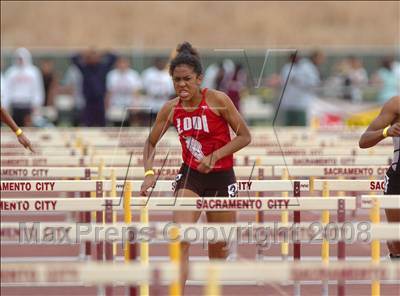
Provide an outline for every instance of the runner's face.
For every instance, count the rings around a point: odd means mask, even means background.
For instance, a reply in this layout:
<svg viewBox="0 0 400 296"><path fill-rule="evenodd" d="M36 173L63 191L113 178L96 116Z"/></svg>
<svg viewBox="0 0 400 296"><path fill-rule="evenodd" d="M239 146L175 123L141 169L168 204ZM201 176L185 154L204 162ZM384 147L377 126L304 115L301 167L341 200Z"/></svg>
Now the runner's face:
<svg viewBox="0 0 400 296"><path fill-rule="evenodd" d="M174 70L172 77L176 93L182 100L187 101L191 100L195 95L199 93L200 85L201 85L202 77L198 75L194 72L192 67L187 65L178 65Z"/></svg>

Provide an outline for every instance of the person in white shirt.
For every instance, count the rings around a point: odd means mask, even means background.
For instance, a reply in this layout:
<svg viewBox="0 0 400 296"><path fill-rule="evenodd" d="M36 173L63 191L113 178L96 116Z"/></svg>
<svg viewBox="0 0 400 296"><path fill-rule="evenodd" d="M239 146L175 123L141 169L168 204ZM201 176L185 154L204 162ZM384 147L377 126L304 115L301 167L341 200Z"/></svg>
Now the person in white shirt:
<svg viewBox="0 0 400 296"><path fill-rule="evenodd" d="M153 66L144 70L142 74L143 88L147 96L147 104L143 107L147 109L147 113L150 113L154 114L158 112L166 101L168 101L175 93L172 80L170 76L165 68L165 62L160 58L156 58Z"/></svg>
<svg viewBox="0 0 400 296"><path fill-rule="evenodd" d="M350 82L350 87L349 91L352 102L357 103L361 103L363 99L363 92L362 88L368 85L368 76L367 72L364 67L361 60L353 56L352 55L349 59L350 70L349 68L348 78Z"/></svg>
<svg viewBox="0 0 400 296"><path fill-rule="evenodd" d="M1 93L1 106L3 106L3 100L5 96L6 92L5 87L5 82L4 77L2 72L1 75L1 85L0 89Z"/></svg>
<svg viewBox="0 0 400 296"><path fill-rule="evenodd" d="M117 62L115 69L109 72L106 78L107 96L106 103L107 119L116 125L120 125L123 121L127 125L130 121L130 115L134 116L135 99L138 97L142 87L142 83L140 75L134 70L130 68L130 63L128 59L124 57L120 57Z"/></svg>
<svg viewBox="0 0 400 296"><path fill-rule="evenodd" d="M397 93L400 94L400 61L396 60L394 60L393 64L392 62L392 67L393 71L395 74L396 79L397 83L396 82L397 88Z"/></svg>
<svg viewBox="0 0 400 296"><path fill-rule="evenodd" d="M24 48L18 48L15 52L15 63L5 72L5 87L7 91L3 100L3 106L7 109L11 110L14 119L18 126L28 126L32 125L32 114L42 106L44 102L44 88L41 74L38 68L32 64L32 60L30 52Z"/></svg>

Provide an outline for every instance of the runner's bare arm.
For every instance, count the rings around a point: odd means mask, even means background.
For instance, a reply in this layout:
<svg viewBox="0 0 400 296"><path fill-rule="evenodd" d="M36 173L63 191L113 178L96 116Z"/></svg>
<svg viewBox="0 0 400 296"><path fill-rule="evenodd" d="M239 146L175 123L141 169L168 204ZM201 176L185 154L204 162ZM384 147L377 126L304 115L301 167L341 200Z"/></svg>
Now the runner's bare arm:
<svg viewBox="0 0 400 296"><path fill-rule="evenodd" d="M152 169L155 153L155 149L156 145L171 125L172 117L172 113L174 102L169 100L161 109L158 113L155 122L149 135L145 143L143 152L144 166L145 171L151 169Z"/></svg>
<svg viewBox="0 0 400 296"><path fill-rule="evenodd" d="M153 164L155 153L155 149L156 145L168 129L171 124L172 120L172 113L174 104L174 100L167 102L158 113L154 124L149 136L146 140L144 147L143 153L144 167L145 172L153 168ZM147 194L147 189L155 185L155 175L149 175L145 177L140 191L141 195L146 196Z"/></svg>
<svg viewBox="0 0 400 296"><path fill-rule="evenodd" d="M3 122L11 128L14 133L16 133L19 128L18 126L13 119L8 113L6 110L1 107L0 106L1 120ZM32 147L30 140L26 137L24 133L21 133L21 134L17 136L17 138L21 145L22 145L27 149L28 149L32 152L34 152L34 149Z"/></svg>
<svg viewBox="0 0 400 296"><path fill-rule="evenodd" d="M359 141L359 148L369 148L374 146L382 140L384 139L383 130L389 125L391 125L386 134L391 137L396 136L400 136L400 123L398 122L400 114L400 96L396 96L391 99L385 103L380 113L373 121L362 135Z"/></svg>
<svg viewBox="0 0 400 296"><path fill-rule="evenodd" d="M238 111L229 97L225 94L221 92L217 92L217 102L219 106L219 112L221 115L228 123L237 136L231 141L219 149L215 151L214 155L217 159L217 160L234 153L246 146L251 142L251 135L248 127L244 120Z"/></svg>

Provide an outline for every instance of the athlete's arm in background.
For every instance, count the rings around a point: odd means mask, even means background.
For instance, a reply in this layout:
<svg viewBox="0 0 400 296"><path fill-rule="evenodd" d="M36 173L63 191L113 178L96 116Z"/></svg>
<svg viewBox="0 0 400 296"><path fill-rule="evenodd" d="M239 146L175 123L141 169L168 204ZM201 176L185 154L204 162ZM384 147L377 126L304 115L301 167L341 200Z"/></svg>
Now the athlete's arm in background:
<svg viewBox="0 0 400 296"><path fill-rule="evenodd" d="M13 119L8 113L6 110L1 107L0 109L1 115L1 121L8 125L12 130L15 134L19 128L18 126ZM17 137L17 138L21 145L22 145L27 149L28 149L32 152L34 152L30 140L26 137L24 133L23 133L18 136Z"/></svg>
<svg viewBox="0 0 400 296"><path fill-rule="evenodd" d="M228 123L232 129L236 134L236 137L231 141L222 147L218 149L211 154L205 157L200 163L197 169L203 173L207 173L211 171L214 166L216 161L236 152L246 146L251 142L251 135L249 129L247 125L238 111L228 96L221 92L217 92L215 99L218 112Z"/></svg>
<svg viewBox="0 0 400 296"><path fill-rule="evenodd" d="M379 115L373 121L362 135L359 141L359 148L369 148L374 146L382 140L384 140L383 131L388 125L392 124L388 130L387 135L391 137L400 136L400 122L393 123L400 115L400 96L396 96L391 99L385 103Z"/></svg>
<svg viewBox="0 0 400 296"><path fill-rule="evenodd" d="M156 145L168 129L171 123L172 112L173 108L173 101L168 101L162 108L158 113L154 124L149 136L148 137L145 142L143 153L144 168L145 172L153 168L153 164L155 153L155 149ZM141 195L146 196L148 188L155 186L155 175L149 175L145 177L143 183L141 187Z"/></svg>

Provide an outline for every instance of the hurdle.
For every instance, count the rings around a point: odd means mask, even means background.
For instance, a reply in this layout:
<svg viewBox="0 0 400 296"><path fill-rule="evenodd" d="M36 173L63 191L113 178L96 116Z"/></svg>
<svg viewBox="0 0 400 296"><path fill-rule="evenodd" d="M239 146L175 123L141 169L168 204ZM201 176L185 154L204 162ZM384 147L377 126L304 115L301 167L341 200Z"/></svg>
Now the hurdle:
<svg viewBox="0 0 400 296"><path fill-rule="evenodd" d="M387 170L388 166L365 166L354 166L356 165L344 166L337 165L333 166L273 166L273 176L281 176L286 169L288 172L289 176L294 177L335 177L368 177L372 176L376 177L380 177L384 176Z"/></svg>
<svg viewBox="0 0 400 296"><path fill-rule="evenodd" d="M343 190L343 189L342 188L342 190Z"/></svg>
<svg viewBox="0 0 400 296"><path fill-rule="evenodd" d="M126 264L129 264L137 258L137 249L135 241L132 242L132 238L135 239L135 233L129 231L129 240L124 242L124 260ZM132 223L131 206L130 208L131 200L131 183L127 182L125 185L124 189L123 208L125 225ZM127 289L128 295L137 295L137 286L128 286Z"/></svg>
<svg viewBox="0 0 400 296"><path fill-rule="evenodd" d="M400 195L361 195L361 207L367 209L369 209L373 208L373 200L375 199L379 200L379 207L382 209L400 209Z"/></svg>
<svg viewBox="0 0 400 296"><path fill-rule="evenodd" d="M235 155L255 155L278 156L326 156L333 155L348 156L371 155L371 150L356 148L352 150L342 147L314 147L310 146L306 147L282 147L281 149L272 147L262 148L264 147L254 147L250 146L236 152ZM47 146L39 147L35 150L35 155L44 156L81 156L91 154L95 152L100 155L108 156L117 155L143 155L143 147L137 147L99 147L91 145L74 147L63 149L48 148ZM14 155L23 155L27 156L31 153L21 148L3 148L1 152L2 156L10 157ZM182 152L181 147L175 145L174 147L157 149L157 154L164 154L169 153L170 155L179 156ZM392 151L392 147L383 146L374 150L373 155L390 155Z"/></svg>
<svg viewBox="0 0 400 296"><path fill-rule="evenodd" d="M384 188L384 180L375 180L371 179L367 180L317 180L319 179L311 181L314 184L310 185L316 190L322 190L324 193L326 190L339 191L339 192L346 191L371 191L369 192L378 191L382 191ZM374 262L379 261L380 255L380 241L376 240L372 242L372 257ZM340 243L339 248L338 257L343 260L345 256L345 243ZM380 295L379 282L374 282L372 285L372 295ZM379 223L379 209L376 209L372 217L374 218L370 220L374 223ZM361 208L366 208L363 206L372 202L363 195L361 203ZM344 285L340 284L338 287L338 294L343 296L344 292ZM400 202L398 199L393 198L387 202L390 202L393 207L395 203L399 204ZM329 248L329 243L325 248L325 253ZM329 196L329 193L326 195Z"/></svg>
<svg viewBox="0 0 400 296"><path fill-rule="evenodd" d="M373 224L372 225L380 224L380 209L400 209L400 195L361 195L361 206L370 209L370 219ZM373 264L379 264L380 260L380 247L379 240L373 240L371 246L371 259ZM376 280L371 283L371 295L380 295L380 284L379 280Z"/></svg>
<svg viewBox="0 0 400 296"><path fill-rule="evenodd" d="M200 198L186 197L153 197L151 198L131 198L131 202L130 206L131 210L139 209L146 207L150 210L160 210L177 211L181 210L200 211L216 211L238 209L245 211L273 211L288 210L292 211L309 210L338 210L338 200L343 200L345 204L346 209L351 210L356 208L356 202L354 197L332 197L328 199L321 197L304 197L300 198L292 197L287 198L277 197L264 197L260 198L252 197L239 198L235 199L229 198L205 197ZM79 207L80 211L102 211L107 204L117 211L123 211L123 206L122 201L119 197L89 199L53 198L43 198L32 197L28 198L1 198L1 210L5 212L26 212L39 211L43 212L74 211Z"/></svg>
<svg viewBox="0 0 400 296"><path fill-rule="evenodd" d="M195 262L189 265L191 279L204 282L209 279L209 270L212 268L218 271L218 277L214 281L228 281L249 280L267 283L287 281L318 280L322 278L326 280L342 280L346 279L365 280L376 280L380 279L399 280L400 263L384 263L376 264L356 262L333 262L328 265L321 263L284 262L267 264L263 263L237 262L211 263ZM168 263L150 264L146 267L139 263L126 264L122 263L69 263L62 266L47 263L21 264L12 264L2 263L1 267L4 275L1 285L28 283L43 285L50 282L71 282L90 285L101 284L139 284L144 282L151 283L153 271L157 269L163 282L168 283L173 282L179 273L174 263Z"/></svg>
<svg viewBox="0 0 400 296"><path fill-rule="evenodd" d="M384 179L366 180L336 180L326 179L328 180L314 179L314 190L322 190L324 182L326 182L330 191L359 191L363 192L368 191L382 191L384 188Z"/></svg>
<svg viewBox="0 0 400 296"><path fill-rule="evenodd" d="M91 166L92 167L28 167L24 168L10 167L1 167L1 178L4 180L15 178L21 178L25 179L40 178L41 180L61 178L85 178L87 175L87 170L89 170L91 176L99 176L99 168ZM102 175L106 178L110 178L113 171L118 179L127 177L132 178L144 178L144 172L143 168L137 167L102 167ZM273 177L273 166L255 166L253 171L253 166L239 166L234 169L235 175L239 178L253 177L253 172L257 177L256 173L262 172L264 176ZM174 178L179 171L181 167L160 167L156 166L153 169L160 178Z"/></svg>
<svg viewBox="0 0 400 296"><path fill-rule="evenodd" d="M319 200L314 197L310 198L304 197L300 199L296 198L282 198L276 199L260 198L255 201L263 204L256 209L258 210L276 210L282 208L282 201L286 203L286 209L298 211L300 208L305 210L310 209L315 210L320 208L327 209L338 209L338 202L333 199L328 202L330 203L325 202L318 205L316 201ZM212 197L198 199L185 197L187 198L152 198L145 202L143 198L134 198L129 202L134 202L130 206L130 208L137 208L136 202L141 202L140 208L146 207L148 210L160 209L160 202L164 202L169 199L168 204L172 204L171 210L191 210L195 209L200 210L204 210L204 206L199 206L199 202L203 203L206 201L212 200ZM102 200L95 198L97 199L86 199L82 201L75 199L57 199L58 206L53 205L52 210L60 210L60 211L68 209L72 210L76 210L76 206L79 201L80 208L85 211L95 211L99 210L98 206L104 207L104 204L116 204L113 202L118 202L116 197L112 203L110 199L103 198ZM19 199L2 199L2 208L6 211L11 208L5 205L20 202L22 201ZM350 209L355 207L355 198L347 197L340 199L345 201ZM33 205L34 204L43 202L43 199L30 198L23 201L23 204L29 203ZM171 295L176 295L175 292L179 291L176 283L171 286L171 291L176 291ZM218 198L218 201L225 202L232 202L232 199L228 198ZM175 260L178 255L171 250L171 258ZM126 210L128 197L126 198L122 206ZM279 204L276 208L271 207L271 202ZM115 210L121 209L121 204L119 204ZM245 209L254 210L252 206L248 207ZM252 200L254 202L254 198L249 197L249 199L244 201ZM212 210L214 209L207 206L207 210ZM24 210L29 210L25 205ZM86 207L90 203L92 207ZM239 208L243 211L243 206ZM222 210L218 208L214 210ZM99 204L102 201L104 202Z"/></svg>
<svg viewBox="0 0 400 296"><path fill-rule="evenodd" d="M311 156L307 157L301 156L253 156L235 155L235 165L248 165L249 162L253 164L259 157L261 166L276 165L284 166L285 165L326 165L330 166L335 165L355 165L362 166L369 165L382 166L391 163L391 158L384 155L372 157L366 155L354 156ZM8 157L5 159L1 159L1 166L90 166L92 162L99 163L100 159L104 161L106 166L128 166L130 158L132 165L142 165L143 160L141 156L132 156L132 158L128 155L114 155L110 156L63 156L33 157L24 156L16 157ZM182 161L180 157L167 159L167 165L179 166ZM155 159L155 165L161 165L165 159L158 155Z"/></svg>
<svg viewBox="0 0 400 296"><path fill-rule="evenodd" d="M78 143L84 145L91 145L108 147L120 144L131 143L131 146L137 146L143 143L149 134L142 135L132 132L132 134L109 137L102 135L97 136L77 135L78 136L67 135L48 138L44 139L37 136L33 133L30 134L32 141L40 146L45 145L48 147L63 147L70 148ZM298 147L321 147L338 146L342 148L354 146L355 141L357 141L361 135L361 132L360 135L356 137L344 139L343 137L333 135L329 135L325 137L320 136L301 138L289 134L285 136L279 137L281 143L285 144L290 142ZM278 146L275 135L268 136L264 135L259 135L257 138L254 134L254 141L248 146L253 147L262 147L263 145L272 146ZM161 140L165 146L165 144L170 144L170 146L179 146L179 142L176 135L167 132ZM13 139L14 135L8 136L4 132L2 146L6 148L12 148L14 143ZM391 141L390 140L383 140L382 146L387 147L392 145Z"/></svg>
<svg viewBox="0 0 400 296"><path fill-rule="evenodd" d="M384 176L387 170L387 166L292 166L264 166L258 165L259 161L256 161L255 166L238 166L234 168L235 174L238 178L253 177L269 177L282 178L286 169L289 177L306 177L310 178L321 177L355 177L359 178L370 177L380 177ZM98 176L99 172L98 167L30 167L21 168L10 166L1 167L0 175L3 180L15 178L24 179L31 179L40 178L41 180L61 178L86 178L88 174L87 170L89 170L91 176ZM102 172L104 177L110 177L113 170L117 178L144 178L144 172L142 168L138 167L103 167ZM173 178L179 171L180 167L163 167L155 166L154 170L156 174L163 178Z"/></svg>
<svg viewBox="0 0 400 296"><path fill-rule="evenodd" d="M104 139L108 140L117 139L122 139L131 137L133 133L140 137L146 137L149 133L148 129L139 127L135 127L120 129L106 127L103 130L94 128L89 129L85 128L76 129L72 128L65 129L61 128L57 128L57 130L39 129L28 128L27 130L32 134L32 139L47 142L64 139L73 140L80 138L92 140L93 139ZM337 140L346 141L348 142L359 138L359 137L363 131L362 129L351 130L347 128L333 129L329 130L325 129L312 130L308 128L297 128L281 127L279 128L275 128L275 131L279 132L282 139L286 139L304 141L306 140L311 141L318 139L322 139L328 144L332 143ZM274 139L275 137L274 129L265 128L266 127L260 128L251 127L251 131L259 139L263 140ZM176 131L171 128L165 133L165 138L176 137ZM12 140L13 134L6 130L2 130L6 140Z"/></svg>
<svg viewBox="0 0 400 296"><path fill-rule="evenodd" d="M96 187L98 183L102 183L102 190L110 192L112 184L110 180L95 181L93 180L84 181L78 180L61 180L39 181L6 180L8 181L0 181L0 192L57 192L61 191L65 192L80 191L84 191L88 192L92 191L96 191ZM301 191L308 191L309 185L309 180L304 180L237 180L239 192L260 191L272 192L287 191L291 192L294 191L293 183L298 182ZM156 183L153 191L172 191L172 181L161 180ZM130 182L133 189L134 188L140 188L142 181L140 180L134 180L132 181L116 181L116 190L120 192L126 182Z"/></svg>

